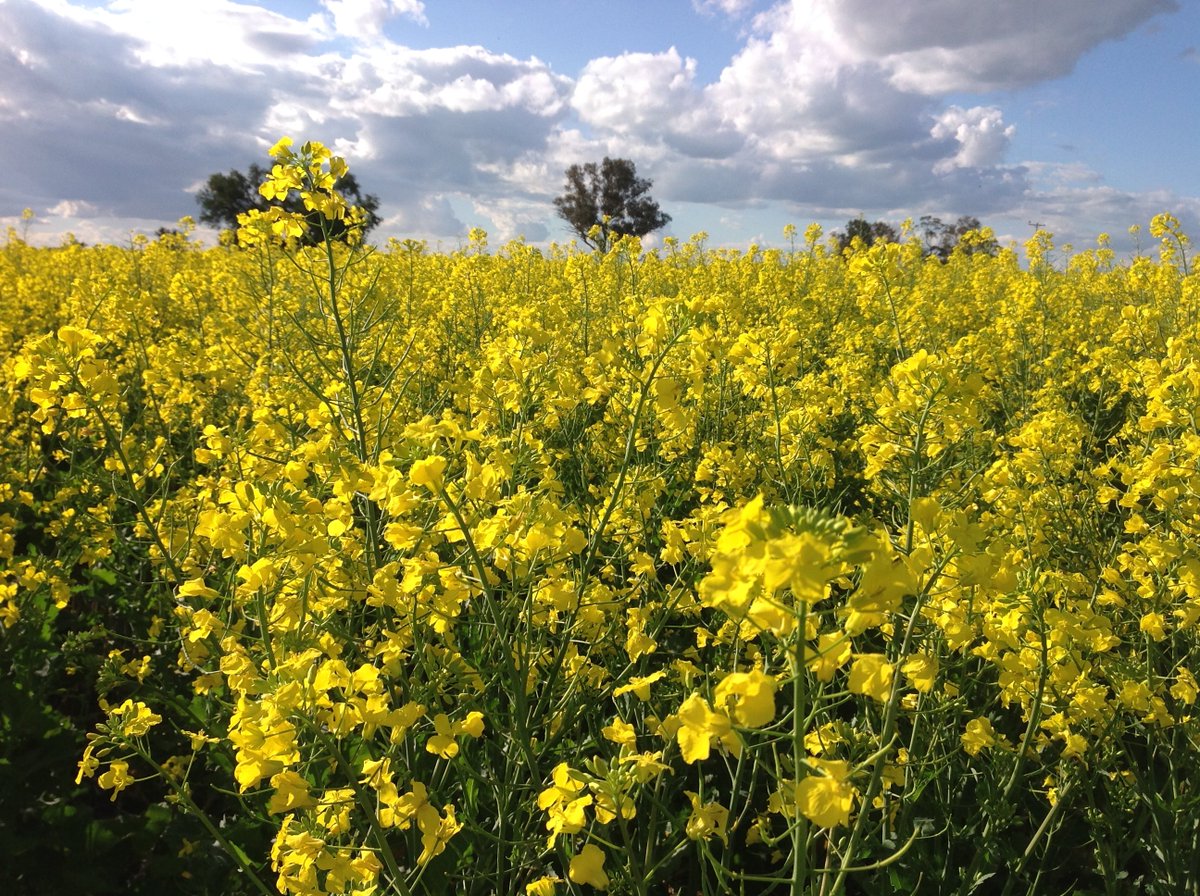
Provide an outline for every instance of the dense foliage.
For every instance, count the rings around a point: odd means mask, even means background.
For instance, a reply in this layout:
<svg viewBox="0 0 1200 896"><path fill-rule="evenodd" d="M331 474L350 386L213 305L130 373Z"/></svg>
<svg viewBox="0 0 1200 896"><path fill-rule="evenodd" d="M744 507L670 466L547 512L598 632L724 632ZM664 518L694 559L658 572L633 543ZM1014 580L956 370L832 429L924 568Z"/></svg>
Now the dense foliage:
<svg viewBox="0 0 1200 896"><path fill-rule="evenodd" d="M642 237L665 226L671 219L648 194L653 182L637 176L635 163L627 159L605 157L601 163L572 164L566 171L565 192L554 200L557 213L586 245L604 252L621 236Z"/></svg>
<svg viewBox="0 0 1200 896"><path fill-rule="evenodd" d="M919 239L828 252L814 227L790 250L707 251L701 237L650 253L624 238L605 253L511 244L492 252L478 231L461 251L432 255L422 244L279 246L306 226L303 216L273 211L246 219L240 248L202 249L179 234L131 247L33 249L13 233L1 251L0 684L0 838L24 891L338 893L898 893L1184 893L1199 880L1196 673L1200 665L1200 283L1174 220L1155 219L1161 254L1118 264L1107 247L1064 256L1039 232L1024 270L1010 251L925 258ZM349 215L334 190L339 162L317 145L279 145L269 191L300 192L332 218ZM91 885L66 881L88 858Z"/></svg>

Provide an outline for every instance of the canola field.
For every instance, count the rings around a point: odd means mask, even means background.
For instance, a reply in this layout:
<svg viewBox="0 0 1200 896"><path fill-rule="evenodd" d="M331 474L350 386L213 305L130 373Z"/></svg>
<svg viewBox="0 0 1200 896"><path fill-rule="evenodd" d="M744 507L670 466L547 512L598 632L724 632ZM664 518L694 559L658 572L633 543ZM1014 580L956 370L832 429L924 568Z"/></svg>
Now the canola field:
<svg viewBox="0 0 1200 896"><path fill-rule="evenodd" d="M649 251L627 238L606 253L489 244L480 231L454 252L418 244L285 246L305 222L280 213L247 219L240 243L205 249L183 233L123 246L33 248L12 232L0 252L0 611L6 765L29 768L40 748L19 723L38 718L71 752L43 773L132 859L120 892L169 881L173 892L318 894L1115 893L1190 893L1200 880L1197 685L1200 663L1200 280L1177 222L1160 215L1138 257L1058 248L1040 231L1025 250L924 259L917 241L832 252L814 227L785 249L708 250L702 236ZM346 213L335 190L340 161L309 145L279 148L270 190L298 189L331 218ZM36 830L71 837L80 809L55 813L43 798ZM52 847L5 833L27 858Z"/></svg>

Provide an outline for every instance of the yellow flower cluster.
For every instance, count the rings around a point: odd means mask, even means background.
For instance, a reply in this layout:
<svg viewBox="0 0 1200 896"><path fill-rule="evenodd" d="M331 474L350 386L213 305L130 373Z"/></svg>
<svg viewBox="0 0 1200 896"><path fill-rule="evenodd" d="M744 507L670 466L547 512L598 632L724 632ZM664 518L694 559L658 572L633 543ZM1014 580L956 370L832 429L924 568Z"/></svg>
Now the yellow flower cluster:
<svg viewBox="0 0 1200 896"><path fill-rule="evenodd" d="M710 251L700 239L646 253L631 239L602 254L513 243L491 253L481 232L459 251L435 255L421 243L285 245L306 226L303 215L247 215L238 246L201 249L183 234L126 247L34 249L12 235L0 254L3 352L0 619L7 630L38 623L38 608L84 619L97 595L120 603L109 629L155 645L143 660L111 659L101 691L106 714L78 768L115 794L155 775L186 811L204 813L198 790L237 794L271 836L270 856L242 856L243 869L292 894L447 891L485 874L494 892L554 893L566 884L631 890L710 873L726 887L739 874L798 883L900 858L941 814L980 797L1045 815L1033 839L1053 837L1064 800L1137 802L1139 749L1172 769L1200 734L1193 712L1200 655L1200 286L1176 222L1155 219L1164 255L1119 266L1105 247L1054 262L1048 234L1034 240L1028 270L1009 252L924 260L911 244L830 253L811 228L801 249ZM336 221L356 217L335 190L346 164L318 144L278 144L264 197L300 192L306 207Z"/></svg>

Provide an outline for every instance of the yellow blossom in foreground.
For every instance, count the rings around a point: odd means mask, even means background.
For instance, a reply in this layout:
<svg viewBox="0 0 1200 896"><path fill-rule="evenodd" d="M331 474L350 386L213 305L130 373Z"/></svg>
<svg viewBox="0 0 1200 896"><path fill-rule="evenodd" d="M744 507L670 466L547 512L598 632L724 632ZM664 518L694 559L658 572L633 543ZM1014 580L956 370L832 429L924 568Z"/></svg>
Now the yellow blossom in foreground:
<svg viewBox="0 0 1200 896"><path fill-rule="evenodd" d="M815 659L809 661L809 668L821 682L829 683L838 669L851 659L852 653L852 647L850 637L840 632L821 633L818 640Z"/></svg>
<svg viewBox="0 0 1200 896"><path fill-rule="evenodd" d="M720 712L714 712L706 701L698 694L692 694L681 706L676 715L680 723L676 736L683 760L688 764L709 758L712 742L719 742L736 755L740 749L740 743L733 731L729 717Z"/></svg>
<svg viewBox="0 0 1200 896"><path fill-rule="evenodd" d="M810 775L796 784L794 797L796 809L814 824L829 828L847 824L858 792L848 781L850 766L848 762L837 760L810 759L809 764L817 770L818 774Z"/></svg>
<svg viewBox="0 0 1200 896"><path fill-rule="evenodd" d="M443 807L444 815L440 815L434 807L427 803L417 813L417 823L422 835L422 851L417 861L422 866L444 851L446 845L451 838L462 829L462 825L456 818L454 806L448 804Z"/></svg>
<svg viewBox="0 0 1200 896"><path fill-rule="evenodd" d="M1180 668L1177 674L1176 682L1170 687L1170 692L1175 699L1188 705L1194 704L1200 690L1194 677L1188 668Z"/></svg>
<svg viewBox="0 0 1200 896"><path fill-rule="evenodd" d="M276 774L271 779L271 784L275 789L268 803L268 812L273 814L290 812L315 806L316 802L310 794L308 781L296 772L289 769Z"/></svg>
<svg viewBox="0 0 1200 896"><path fill-rule="evenodd" d="M129 765L126 761L116 760L111 763L107 771L100 775L98 782L100 787L106 789L112 789L113 793L111 799L115 801L117 794L135 781L129 774Z"/></svg>
<svg viewBox="0 0 1200 896"><path fill-rule="evenodd" d="M647 676L632 676L626 684L613 689L613 696L617 697L627 693L633 693L639 700L646 701L650 699L650 688L652 684L666 677L666 672L661 669Z"/></svg>
<svg viewBox="0 0 1200 896"><path fill-rule="evenodd" d="M1139 630L1147 634L1156 642L1163 642L1167 637L1167 633L1165 629L1165 619L1162 614L1154 612L1143 615L1139 623Z"/></svg>
<svg viewBox="0 0 1200 896"><path fill-rule="evenodd" d="M636 747L636 733L634 727L618 717L613 720L611 724L601 729L602 735L607 739L618 744L631 747Z"/></svg>
<svg viewBox="0 0 1200 896"><path fill-rule="evenodd" d="M730 673L717 686L714 697L716 705L727 709L734 722L744 727L755 728L766 726L774 719L776 683L774 678L766 674L760 668L747 673Z"/></svg>
<svg viewBox="0 0 1200 896"><path fill-rule="evenodd" d="M851 668L849 679L849 688L851 692L868 696L880 702L886 701L890 694L894 676L894 668L882 654L863 654L856 658Z"/></svg>
<svg viewBox="0 0 1200 896"><path fill-rule="evenodd" d="M112 713L113 722L118 726L123 734L130 737L140 737L145 735L150 728L162 721L162 717L152 712L144 703L126 700Z"/></svg>
<svg viewBox="0 0 1200 896"><path fill-rule="evenodd" d="M981 717L971 720L967 725L961 739L965 751L972 756L978 755L983 749L997 745L998 739L990 720Z"/></svg>
<svg viewBox="0 0 1200 896"><path fill-rule="evenodd" d="M687 821L685 831L688 837L693 840L707 839L714 836L720 838L723 842L727 842L726 828L728 823L729 809L716 802L701 804L699 794L687 790L685 794L692 804L692 812Z"/></svg>
<svg viewBox="0 0 1200 896"><path fill-rule="evenodd" d="M79 785L84 777L92 778L99 767L100 763L93 754L94 744L89 743L82 757L77 766L78 772L74 782Z"/></svg>
<svg viewBox="0 0 1200 896"><path fill-rule="evenodd" d="M423 486L431 491L436 492L442 487L444 471L447 465L447 458L440 456L432 456L414 462L409 471L409 479L414 485Z"/></svg>
<svg viewBox="0 0 1200 896"><path fill-rule="evenodd" d="M567 763L558 763L552 773L552 785L539 793L537 806L549 815L545 826L550 832L547 842L547 849L552 848L557 837L562 834L571 834L580 831L587 823L585 809L593 804L593 797L585 792L587 783L582 774L571 769Z"/></svg>
<svg viewBox="0 0 1200 896"><path fill-rule="evenodd" d="M572 882L579 884L586 884L600 890L608 889L609 879L603 869L606 857L604 852L596 845L589 843L584 846L580 853L571 859L569 867L569 877Z"/></svg>
<svg viewBox="0 0 1200 896"><path fill-rule="evenodd" d="M901 666L901 670L912 686L921 693L930 693L936 681L939 665L937 656L933 654L919 654L909 657Z"/></svg>
<svg viewBox="0 0 1200 896"><path fill-rule="evenodd" d="M526 885L525 892L528 896L553 896L560 879L555 877L545 876L534 881Z"/></svg>

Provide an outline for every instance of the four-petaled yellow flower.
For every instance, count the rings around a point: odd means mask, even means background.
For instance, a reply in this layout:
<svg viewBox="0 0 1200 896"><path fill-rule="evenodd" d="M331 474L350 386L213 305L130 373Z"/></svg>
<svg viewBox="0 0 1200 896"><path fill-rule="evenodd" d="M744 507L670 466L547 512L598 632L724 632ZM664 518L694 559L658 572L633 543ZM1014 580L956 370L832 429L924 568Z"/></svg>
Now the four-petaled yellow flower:
<svg viewBox="0 0 1200 896"><path fill-rule="evenodd" d="M701 804L699 795L695 792L684 791L692 806L692 812L685 825L685 833L691 840L701 840L716 837L727 843L727 827L729 810L718 802L712 802Z"/></svg>
<svg viewBox="0 0 1200 896"><path fill-rule="evenodd" d="M587 843L578 854L571 859L569 867L569 878L573 883L589 885L599 890L604 890L608 887L609 879L603 868L606 857L604 852L595 844Z"/></svg>
<svg viewBox="0 0 1200 896"><path fill-rule="evenodd" d="M881 702L886 701L890 695L894 677L894 668L882 654L863 654L856 657L851 667L848 685L850 692L867 696Z"/></svg>
<svg viewBox="0 0 1200 896"><path fill-rule="evenodd" d="M129 766L126 761L116 760L109 765L109 769L99 776L98 783L101 788L113 790L111 800L115 801L117 794L134 782L133 778L129 773Z"/></svg>
<svg viewBox="0 0 1200 896"><path fill-rule="evenodd" d="M689 764L709 758L712 742L718 742L736 756L740 751L740 744L729 717L721 712L714 712L705 699L695 692L680 707L676 715L679 725L676 736L683 760Z"/></svg>
<svg viewBox="0 0 1200 896"><path fill-rule="evenodd" d="M961 738L964 750L972 756L978 755L983 749L995 746L1000 742L990 720L981 717L969 721Z"/></svg>
<svg viewBox="0 0 1200 896"><path fill-rule="evenodd" d="M715 705L726 710L735 723L746 728L759 728L770 724L775 716L775 701L776 683L774 678L757 668L747 673L730 673L717 685L714 696Z"/></svg>
<svg viewBox="0 0 1200 896"><path fill-rule="evenodd" d="M444 474L447 464L447 459L439 454L414 461L409 471L409 479L412 484L425 487L434 493L442 488Z"/></svg>
<svg viewBox="0 0 1200 896"><path fill-rule="evenodd" d="M818 826L830 828L847 824L858 790L849 783L850 767L848 762L836 760L810 759L809 764L817 770L818 774L810 775L795 784L795 799L797 810Z"/></svg>

